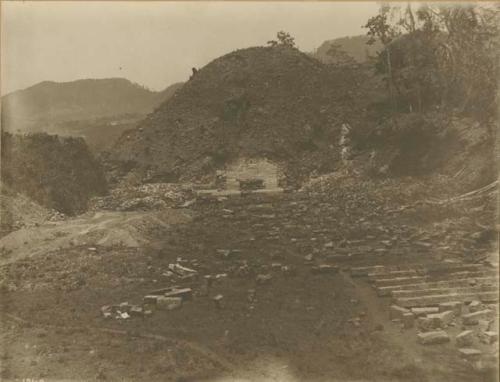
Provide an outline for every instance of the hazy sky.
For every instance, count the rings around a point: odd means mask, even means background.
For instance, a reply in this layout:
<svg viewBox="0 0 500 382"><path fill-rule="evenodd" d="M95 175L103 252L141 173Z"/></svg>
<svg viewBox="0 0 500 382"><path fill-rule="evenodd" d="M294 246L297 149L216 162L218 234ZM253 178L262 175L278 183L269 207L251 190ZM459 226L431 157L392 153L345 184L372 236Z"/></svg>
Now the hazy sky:
<svg viewBox="0 0 500 382"><path fill-rule="evenodd" d="M46 80L67 81L84 78L124 77L158 91L175 82L187 80L192 67L202 67L212 60L235 49L261 45L274 38L277 30L285 30L295 37L298 47L304 51L311 51L319 46L324 40L345 36L366 33L362 26L378 9L379 5L374 2L134 2L49 2L38 1L34 2L2 2L2 13L1 90L3 94Z"/></svg>

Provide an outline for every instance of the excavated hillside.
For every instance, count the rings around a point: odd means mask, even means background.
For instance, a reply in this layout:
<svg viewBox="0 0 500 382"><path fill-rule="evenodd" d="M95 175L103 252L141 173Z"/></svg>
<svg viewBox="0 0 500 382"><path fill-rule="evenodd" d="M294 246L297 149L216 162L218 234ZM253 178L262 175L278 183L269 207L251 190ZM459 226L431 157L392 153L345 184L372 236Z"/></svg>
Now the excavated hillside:
<svg viewBox="0 0 500 382"><path fill-rule="evenodd" d="M1 183L9 188L12 192L24 194L43 206L66 214L73 215L85 211L89 200L92 196L105 194L107 190L104 174L99 164L93 157L83 139L79 138L65 138L46 134L14 135L3 132L1 138Z"/></svg>
<svg viewBox="0 0 500 382"><path fill-rule="evenodd" d="M258 47L239 50L218 58L201 69L170 99L164 103L135 129L125 132L116 145L111 158L125 163L145 181L174 181L198 178L204 174L211 174L218 168L238 157L264 157L280 163L288 179L299 179L314 170L325 172L334 170L338 162L339 152L337 146L341 124L347 120L356 120L357 111L363 108L363 88L365 84L363 68L332 69L296 49L284 46L273 47Z"/></svg>

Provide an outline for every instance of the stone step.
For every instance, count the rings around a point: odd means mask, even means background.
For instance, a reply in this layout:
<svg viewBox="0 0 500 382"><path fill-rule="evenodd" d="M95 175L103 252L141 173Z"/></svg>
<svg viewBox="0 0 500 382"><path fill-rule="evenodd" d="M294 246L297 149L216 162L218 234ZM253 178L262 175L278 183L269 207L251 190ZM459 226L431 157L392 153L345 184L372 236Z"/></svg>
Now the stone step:
<svg viewBox="0 0 500 382"><path fill-rule="evenodd" d="M378 287L376 288L378 296L389 296L392 292L396 291L411 290L419 290L435 288L441 288L464 287L471 286L471 280L470 278L465 278L463 279L449 280L430 282L425 282L412 284ZM497 277L484 277L480 278L473 278L477 286L488 285L494 285L498 286L499 278Z"/></svg>
<svg viewBox="0 0 500 382"><path fill-rule="evenodd" d="M459 293L452 293L437 295L431 295L423 297L415 297L397 298L394 303L402 307L408 308L419 307L437 306L442 303L455 301L468 302L475 300L479 300L483 302L498 302L498 292L478 292L476 293L461 294Z"/></svg>
<svg viewBox="0 0 500 382"><path fill-rule="evenodd" d="M459 277L457 276L473 277L484 274L487 275L494 275L497 273L495 271L490 269L484 268L479 268L477 269L469 270L457 269L453 269L446 272L418 270L406 271L396 271L388 273L378 274L369 274L369 280L375 282L375 281L384 280L394 279L403 277L422 276L428 276L434 279L451 279Z"/></svg>
<svg viewBox="0 0 500 382"><path fill-rule="evenodd" d="M435 263L423 263L400 265L390 265L386 266L380 265L361 267L355 267L351 268L351 276L361 277L362 276L367 276L370 274L381 274L399 271L421 271L419 270L434 272L444 272L452 270L460 270L471 271L484 268L484 266L480 264L472 264L437 262Z"/></svg>
<svg viewBox="0 0 500 382"><path fill-rule="evenodd" d="M388 279L404 277L418 276L423 271L411 270L400 270L398 271L394 271L382 273L370 273L369 272L368 277L370 281L375 281L383 279Z"/></svg>
<svg viewBox="0 0 500 382"><path fill-rule="evenodd" d="M467 271L454 273L450 273L445 275L434 275L432 276L428 274L419 276L399 277L386 279L382 279L374 281L375 287L379 287L392 286L402 285L415 284L423 282L431 282L440 281L455 280L469 278L476 278L493 277L497 276L497 272L493 270L486 270L482 271L478 271L474 272Z"/></svg>
<svg viewBox="0 0 500 382"><path fill-rule="evenodd" d="M414 290L392 291L392 297L396 298L417 297L421 297L435 295L442 295L455 293L460 294L468 294L484 292L494 292L499 289L495 286L485 286L453 288L437 288L418 290Z"/></svg>
<svg viewBox="0 0 500 382"><path fill-rule="evenodd" d="M429 276L412 276L410 277L403 277L387 279L376 280L374 283L375 287L380 287L397 286L409 284L413 284L425 282L429 279Z"/></svg>

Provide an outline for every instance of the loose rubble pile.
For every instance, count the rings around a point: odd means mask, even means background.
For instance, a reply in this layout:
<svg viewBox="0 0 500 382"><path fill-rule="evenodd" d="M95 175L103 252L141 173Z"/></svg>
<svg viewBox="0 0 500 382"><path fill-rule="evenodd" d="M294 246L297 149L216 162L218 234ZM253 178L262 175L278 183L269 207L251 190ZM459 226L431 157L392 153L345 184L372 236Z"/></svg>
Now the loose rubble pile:
<svg viewBox="0 0 500 382"><path fill-rule="evenodd" d="M192 192L189 186L182 186L177 184L165 183L150 183L137 186L122 185L112 190L108 196L92 198L90 209L95 211L100 210L132 211L139 210L156 210L181 205L185 202L192 199Z"/></svg>

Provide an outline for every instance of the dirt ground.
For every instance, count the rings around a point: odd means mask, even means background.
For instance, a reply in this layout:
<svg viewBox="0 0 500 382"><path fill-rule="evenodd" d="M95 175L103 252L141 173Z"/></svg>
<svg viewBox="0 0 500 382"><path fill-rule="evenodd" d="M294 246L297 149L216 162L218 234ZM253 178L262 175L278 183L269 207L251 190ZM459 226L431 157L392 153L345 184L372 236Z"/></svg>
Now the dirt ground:
<svg viewBox="0 0 500 382"><path fill-rule="evenodd" d="M0 339L2 380L87 381L291 381L495 381L497 370L490 367L476 368L459 357L455 344L424 346L417 344L416 329L405 330L389 320L386 300L378 297L365 281L350 278L348 267L365 265L418 263L437 259L456 259L471 252L485 253L492 249L473 241L477 219L470 214L459 217L434 211L432 218L424 219L417 211L399 210L396 202L382 203L369 193L354 198L352 192L339 189L337 193L319 196L294 193L271 196L247 196L222 200L199 200L188 209L162 211L164 224L138 224L138 220L126 221L123 214L103 229L110 233L124 225L141 226L132 232L147 239L134 241L135 246L113 241L98 242L106 235L88 235L88 231L72 229L65 235L72 244L42 245L53 242L40 237L57 237L54 226L39 226L40 235L24 234L22 242L30 250L6 249L13 239L9 234L0 241L3 265L1 271L2 327ZM100 307L125 302L138 305L150 291L174 285L193 288L193 298L176 311L155 310L150 317L104 318ZM196 277L182 278L168 274L168 266L174 262L198 271ZM313 267L322 264L339 265L339 272L315 273ZM203 285L208 274L214 279L209 295L205 296ZM84 224L75 220L59 226L59 231ZM146 219L159 212L141 212L141 217ZM219 307L211 297L224 295Z"/></svg>

